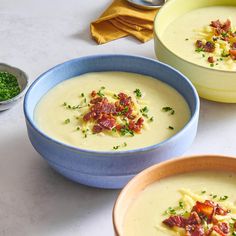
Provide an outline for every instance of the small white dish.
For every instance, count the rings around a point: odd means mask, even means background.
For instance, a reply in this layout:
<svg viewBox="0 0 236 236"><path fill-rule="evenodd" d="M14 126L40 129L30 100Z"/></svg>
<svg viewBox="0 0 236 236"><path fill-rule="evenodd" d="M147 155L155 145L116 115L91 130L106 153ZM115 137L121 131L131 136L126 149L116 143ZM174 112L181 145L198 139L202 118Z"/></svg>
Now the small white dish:
<svg viewBox="0 0 236 236"><path fill-rule="evenodd" d="M128 2L135 7L142 9L151 10L160 8L165 4L166 0L127 0L127 2Z"/></svg>
<svg viewBox="0 0 236 236"><path fill-rule="evenodd" d="M26 73L19 69L3 63L0 63L0 71L3 71L8 72L16 77L18 83L20 88L20 93L16 96L10 99L4 101L0 101L0 111L3 111L9 109L15 105L24 95L25 92L28 85L28 77L26 74Z"/></svg>

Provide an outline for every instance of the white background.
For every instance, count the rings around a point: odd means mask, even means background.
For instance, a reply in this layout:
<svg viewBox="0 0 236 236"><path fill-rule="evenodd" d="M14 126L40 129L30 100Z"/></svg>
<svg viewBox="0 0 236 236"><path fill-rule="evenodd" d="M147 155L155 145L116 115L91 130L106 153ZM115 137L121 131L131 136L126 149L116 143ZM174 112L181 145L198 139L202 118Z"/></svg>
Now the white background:
<svg viewBox="0 0 236 236"><path fill-rule="evenodd" d="M26 130L21 102L10 110L0 113L0 235L19 236L95 236L108 236L113 235L111 216L113 204L119 191L94 189L71 182L53 171L32 147L28 139ZM30 83L39 75L54 65L73 58L87 55L105 53L120 53L140 55L155 59L153 47L153 41L143 44L130 37L111 42L107 44L99 46L90 38L89 23L98 17L109 4L109 0L23 0L19 1L13 0L0 0L0 61L21 68L29 75ZM236 155L236 105L230 104L221 104L202 100L200 120L198 134L195 141L186 154L214 153Z"/></svg>

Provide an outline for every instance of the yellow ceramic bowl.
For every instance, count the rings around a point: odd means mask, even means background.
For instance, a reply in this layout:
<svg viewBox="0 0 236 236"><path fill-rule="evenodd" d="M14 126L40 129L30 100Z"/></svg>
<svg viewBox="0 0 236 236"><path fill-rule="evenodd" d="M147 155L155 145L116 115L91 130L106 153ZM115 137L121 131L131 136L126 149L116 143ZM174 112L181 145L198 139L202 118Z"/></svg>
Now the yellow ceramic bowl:
<svg viewBox="0 0 236 236"><path fill-rule="evenodd" d="M113 211L113 223L115 234L117 236L127 236L123 234L124 225L124 221L126 214L127 210L139 193L151 184L164 178L179 174L196 171L210 170L211 171L217 171L236 172L236 158L232 157L212 155L198 156L181 158L168 161L153 166L143 171L131 180L121 192L119 196L116 201Z"/></svg>
<svg viewBox="0 0 236 236"><path fill-rule="evenodd" d="M231 71L226 71L208 68L190 62L178 56L166 47L163 42L162 35L163 33L171 22L180 16L192 10L204 7L221 5L236 6L236 1L228 0L213 0L209 1L203 0L169 0L162 8L157 15L155 20L154 33L155 51L157 58L161 61L170 65L174 67L180 71L184 74L192 81L196 88L198 92L200 97L210 100L221 102L232 103L236 103L236 73Z"/></svg>

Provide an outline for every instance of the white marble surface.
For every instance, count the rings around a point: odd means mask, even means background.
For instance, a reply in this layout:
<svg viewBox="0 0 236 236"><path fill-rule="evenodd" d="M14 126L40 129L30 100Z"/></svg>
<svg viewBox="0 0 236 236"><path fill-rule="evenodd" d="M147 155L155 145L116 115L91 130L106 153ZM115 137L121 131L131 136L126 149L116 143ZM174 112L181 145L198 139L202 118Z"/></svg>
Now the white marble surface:
<svg viewBox="0 0 236 236"><path fill-rule="evenodd" d="M113 235L111 213L113 204L119 191L93 189L73 183L54 172L36 152L28 141L21 102L10 110L0 113L0 236L75 236L108 236ZM65 0L0 0L0 61L19 67L28 73L31 82L40 74L51 67L66 60L86 55L105 53L121 53L141 55L146 57L155 58L153 50L153 41L143 44L131 38L124 38L98 47L90 37L89 30L89 23L101 14L110 1L106 0ZM221 154L236 155L236 105L231 104L220 104L202 100L199 131L194 143L186 154L215 153Z"/></svg>

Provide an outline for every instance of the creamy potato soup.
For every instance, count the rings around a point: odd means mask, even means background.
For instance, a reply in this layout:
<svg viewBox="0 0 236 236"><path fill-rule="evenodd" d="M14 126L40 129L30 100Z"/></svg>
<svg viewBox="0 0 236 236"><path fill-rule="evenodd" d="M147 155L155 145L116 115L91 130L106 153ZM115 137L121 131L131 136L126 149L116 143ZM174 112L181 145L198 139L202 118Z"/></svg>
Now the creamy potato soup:
<svg viewBox="0 0 236 236"><path fill-rule="evenodd" d="M236 71L236 7L230 6L214 6L194 10L187 13L178 18L169 24L162 36L162 40L167 47L176 54L186 60L199 65L215 69L232 71Z"/></svg>
<svg viewBox="0 0 236 236"><path fill-rule="evenodd" d="M115 151L133 149L144 147L161 142L177 133L188 121L190 117L190 110L184 98L174 89L168 85L158 80L151 77L133 73L117 72L97 72L95 73L88 73L65 81L59 84L47 93L41 100L36 108L34 117L39 128L48 135L56 139L68 144L85 149L105 151Z"/></svg>
<svg viewBox="0 0 236 236"><path fill-rule="evenodd" d="M196 236L231 235L236 235L236 173L214 172L208 172L202 171L200 172L186 173L163 179L149 186L134 199L127 212L124 225L124 231L122 236L171 236L181 236L192 235Z"/></svg>

